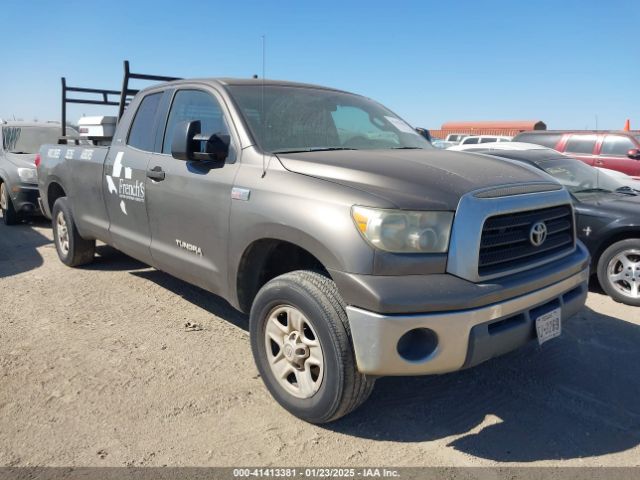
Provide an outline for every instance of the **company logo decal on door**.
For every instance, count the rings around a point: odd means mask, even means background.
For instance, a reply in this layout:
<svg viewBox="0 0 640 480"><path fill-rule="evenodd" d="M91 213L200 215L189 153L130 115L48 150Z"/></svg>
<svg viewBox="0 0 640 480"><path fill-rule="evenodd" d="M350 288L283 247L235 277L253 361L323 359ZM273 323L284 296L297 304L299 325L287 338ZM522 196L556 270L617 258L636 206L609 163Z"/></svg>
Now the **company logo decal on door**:
<svg viewBox="0 0 640 480"><path fill-rule="evenodd" d="M125 199L139 202L145 202L145 183L137 180L132 180L132 168L123 166L123 161L124 152L119 152L116 156L113 166L112 175L106 175L106 177L109 193L118 195L120 199L120 208L123 213L127 215ZM117 179L117 187L114 180Z"/></svg>

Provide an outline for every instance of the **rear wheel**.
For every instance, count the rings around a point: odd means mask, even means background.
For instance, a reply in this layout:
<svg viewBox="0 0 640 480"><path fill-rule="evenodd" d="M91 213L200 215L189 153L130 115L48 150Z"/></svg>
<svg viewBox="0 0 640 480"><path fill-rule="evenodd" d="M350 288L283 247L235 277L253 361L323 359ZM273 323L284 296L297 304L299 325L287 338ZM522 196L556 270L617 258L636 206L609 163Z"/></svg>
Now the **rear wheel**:
<svg viewBox="0 0 640 480"><path fill-rule="evenodd" d="M52 217L54 240L59 259L68 266L79 266L90 262L93 260L95 252L95 240L87 240L81 237L78 232L70 209L66 197L61 197L55 203L52 212Z"/></svg>
<svg viewBox="0 0 640 480"><path fill-rule="evenodd" d="M256 297L251 311L250 322L250 332L253 355L263 380L273 397L287 410L301 419L314 423L323 423L335 420L354 410L368 398L373 388L374 380L357 371L348 322L343 302L333 281L319 273L308 271L296 271L279 276L265 284Z"/></svg>
<svg viewBox="0 0 640 480"><path fill-rule="evenodd" d="M640 239L626 239L613 244L603 252L598 262L597 273L600 284L605 292L615 300L622 303L634 306L640 306Z"/></svg>
<svg viewBox="0 0 640 480"><path fill-rule="evenodd" d="M9 195L9 191L5 181L0 184L0 207L2 211L3 217L3 221L5 225L14 225L20 222L20 218L15 209L11 199Z"/></svg>

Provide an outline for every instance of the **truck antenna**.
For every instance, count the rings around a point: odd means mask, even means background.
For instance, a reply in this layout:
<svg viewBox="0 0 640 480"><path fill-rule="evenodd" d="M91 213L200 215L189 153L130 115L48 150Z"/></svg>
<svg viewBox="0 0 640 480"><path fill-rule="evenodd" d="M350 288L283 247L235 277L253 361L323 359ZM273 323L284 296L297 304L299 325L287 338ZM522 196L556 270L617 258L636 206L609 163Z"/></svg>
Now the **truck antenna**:
<svg viewBox="0 0 640 480"><path fill-rule="evenodd" d="M262 138L264 143L265 135L265 125L266 121L265 117L264 98L265 79L266 63L266 35L264 34L261 36L262 40L262 75L261 96L261 100ZM263 169L261 178L265 178L266 172L265 153L263 148L262 157L262 165Z"/></svg>

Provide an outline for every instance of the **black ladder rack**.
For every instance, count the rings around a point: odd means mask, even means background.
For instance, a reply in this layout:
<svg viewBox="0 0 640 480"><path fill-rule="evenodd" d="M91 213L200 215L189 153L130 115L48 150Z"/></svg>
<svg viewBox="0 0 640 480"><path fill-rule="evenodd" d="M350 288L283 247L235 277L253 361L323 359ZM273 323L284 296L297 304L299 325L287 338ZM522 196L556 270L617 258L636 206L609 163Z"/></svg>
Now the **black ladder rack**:
<svg viewBox="0 0 640 480"><path fill-rule="evenodd" d="M129 88L129 80L135 80L154 81L163 82L177 80L181 78L175 77L135 73L131 73L129 61L125 59L124 64L124 75L122 87L121 91L94 88L74 87L68 86L65 77L61 77L62 89L62 137L66 137L67 105L72 103L77 104L102 105L109 106L118 106L118 120L122 117L125 109L133 97L139 90ZM69 98L68 92L91 94L101 96L96 99Z"/></svg>
<svg viewBox="0 0 640 480"><path fill-rule="evenodd" d="M126 107L134 95L135 96L140 90L129 88L129 80L133 79L151 81L167 82L182 79L179 77L175 77L155 75L135 73L130 72L130 65L128 60L124 60L124 73L123 84L120 96L118 119L120 119L122 116Z"/></svg>
<svg viewBox="0 0 640 480"><path fill-rule="evenodd" d="M67 104L73 103L78 104L106 105L113 106L119 106L119 101L110 99L109 96L119 96L121 92L119 91L102 89L75 87L67 86L66 77L61 77L62 87L62 137L66 137L66 128ZM87 93L91 94L102 95L102 99L87 99L69 98L68 92Z"/></svg>

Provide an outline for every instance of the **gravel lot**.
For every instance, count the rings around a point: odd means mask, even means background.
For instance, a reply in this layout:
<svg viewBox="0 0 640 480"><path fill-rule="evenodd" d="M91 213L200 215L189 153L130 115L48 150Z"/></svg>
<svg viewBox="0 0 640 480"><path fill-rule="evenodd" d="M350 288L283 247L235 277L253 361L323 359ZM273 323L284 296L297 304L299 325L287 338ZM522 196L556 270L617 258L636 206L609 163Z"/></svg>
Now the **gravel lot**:
<svg viewBox="0 0 640 480"><path fill-rule="evenodd" d="M249 347L246 318L221 299L135 261L103 245L94 264L73 270L58 262L48 222L40 221L11 228L0 225L0 466L45 466L281 466L322 465L342 466L513 465L520 463L543 465L640 465L640 310L623 306L596 292L591 292L584 312L563 326L563 335L540 348L536 344L464 372L432 377L380 379L369 402L357 412L329 426L310 426L289 415L270 398L255 369Z"/></svg>

